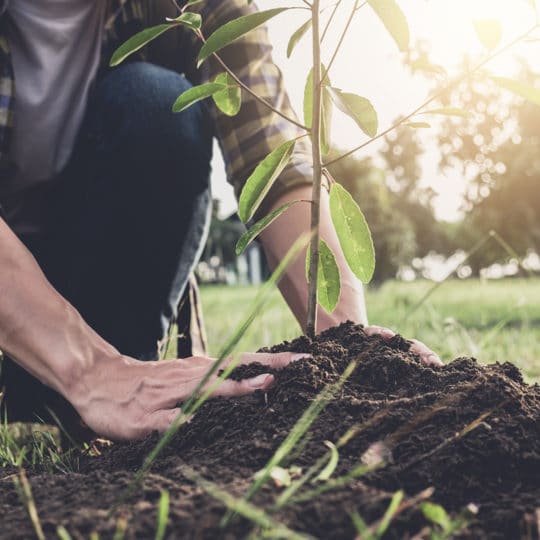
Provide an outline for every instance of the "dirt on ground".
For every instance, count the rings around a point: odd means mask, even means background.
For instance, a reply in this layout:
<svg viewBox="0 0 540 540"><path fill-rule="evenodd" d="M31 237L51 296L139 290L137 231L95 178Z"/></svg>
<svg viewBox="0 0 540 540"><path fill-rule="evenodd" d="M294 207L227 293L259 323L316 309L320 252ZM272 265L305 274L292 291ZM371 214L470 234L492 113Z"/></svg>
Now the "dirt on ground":
<svg viewBox="0 0 540 540"><path fill-rule="evenodd" d="M353 539L357 534L350 514L356 512L369 524L379 522L396 490L403 489L406 497L384 538L429 538L429 524L418 507L423 499L442 505L454 518L466 512L468 525L456 537L501 539L538 538L540 514L540 386L525 384L518 369L508 362L484 366L469 358L459 358L441 368L427 367L408 351L410 343L398 336L389 340L366 335L360 326L345 324L311 340L305 337L274 347L273 351L309 352L314 356L276 372L276 383L270 391L236 399L208 401L164 450L142 483L111 518L107 515L157 441L157 434L137 443L113 445L98 457L80 459L78 472L63 473L27 472L41 523L46 537L57 537L57 526L63 524L73 539L88 538L94 530L103 538L112 538L117 527L125 527L125 538L155 538L158 502L163 489L170 493L170 509L166 538L223 538L262 537L250 521L236 516L224 530L219 524L227 508L216 498L222 491L241 498L300 417L326 385L337 382L352 360L358 365L282 465L293 476L306 472L319 458L324 465L330 452L325 440L335 444L348 432L338 451L339 461L329 481L313 479L297 491L284 509L270 512L285 488L271 478L251 501L255 507L266 510L273 520L301 534L323 539ZM0 538L32 538L33 526L18 496L8 470L0 481ZM261 365L236 369L236 379L262 372ZM361 477L339 480L364 463L369 471ZM307 500L307 493L315 488L324 492Z"/></svg>

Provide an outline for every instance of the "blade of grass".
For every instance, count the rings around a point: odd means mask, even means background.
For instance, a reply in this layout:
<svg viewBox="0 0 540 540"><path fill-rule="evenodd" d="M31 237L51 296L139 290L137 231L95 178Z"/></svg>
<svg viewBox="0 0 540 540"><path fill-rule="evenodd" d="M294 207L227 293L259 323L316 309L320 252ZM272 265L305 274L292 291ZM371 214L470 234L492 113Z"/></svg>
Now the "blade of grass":
<svg viewBox="0 0 540 540"><path fill-rule="evenodd" d="M40 540L45 540L45 536L40 522L37 510L33 496L30 484L25 473L24 469L20 469L18 476L12 478L20 499L25 508L32 523L36 537Z"/></svg>
<svg viewBox="0 0 540 540"><path fill-rule="evenodd" d="M310 501L324 493L329 491L347 486L351 482L376 470L386 465L383 461L373 466L361 464L355 467L345 475L332 479L321 485L313 489L307 491L295 497L290 498L290 503L298 503Z"/></svg>
<svg viewBox="0 0 540 540"><path fill-rule="evenodd" d="M124 539L127 528L128 522L127 524L127 519L123 517L120 517L119 519L118 517L116 529L113 538L113 540L122 540Z"/></svg>
<svg viewBox="0 0 540 540"><path fill-rule="evenodd" d="M244 500L248 501L266 482L270 478L273 468L280 465L287 456L294 448L320 414L337 393L356 367L356 362L352 361L345 370L337 382L326 386L304 412L286 438L278 448L257 477L244 496ZM221 522L221 526L226 526L234 514L230 510L224 517Z"/></svg>
<svg viewBox="0 0 540 540"><path fill-rule="evenodd" d="M406 470L421 461L429 458L447 446L457 441L479 427L483 421L499 409L508 403L511 399L507 399L494 407L486 411L458 432L452 436L447 438L434 448L427 452L412 459L401 467L401 470Z"/></svg>
<svg viewBox="0 0 540 540"><path fill-rule="evenodd" d="M395 519L399 514L408 509L416 506L423 501L430 498L434 492L434 488L430 487L419 493L415 496L402 501L396 504L398 494L403 492L398 491L392 499L390 504L382 518L368 527L361 518L358 521L359 514L355 512L351 517L355 525L365 525L366 528L362 532L355 540L367 540L368 538L377 539L382 538L390 523L387 518Z"/></svg>
<svg viewBox="0 0 540 540"><path fill-rule="evenodd" d="M290 502L296 503L310 500L325 492L346 486L351 482L380 468L386 466L388 458L392 454L391 449L405 436L439 412L450 406L452 406L463 397L466 392L449 396L420 412L414 418L384 440L375 442L364 454L368 454L371 448L376 448L377 459L365 464L358 465L345 475L329 481L319 487L307 491L296 497L293 496L301 486L305 484L308 478L303 478L297 481L284 491L275 506L277 510ZM388 408L378 413L365 423L348 430L336 444L337 449L341 447L362 431L377 421L388 413ZM475 387L469 384L466 391L472 391ZM324 463L324 455L317 463ZM314 475L316 471L309 470L308 474ZM402 402L401 398L395 402Z"/></svg>
<svg viewBox="0 0 540 540"><path fill-rule="evenodd" d="M242 516L250 521L255 525L264 529L272 529L273 537L288 540L305 540L313 537L303 534L291 530L271 517L263 510L251 504L243 498L237 498L203 477L196 471L186 464L182 464L178 469L181 473L211 496L223 503L229 510Z"/></svg>
<svg viewBox="0 0 540 540"><path fill-rule="evenodd" d="M57 528L57 534L60 540L72 540L71 536L64 526L60 525Z"/></svg>
<svg viewBox="0 0 540 540"><path fill-rule="evenodd" d="M287 505L289 501L300 488L310 481L331 457L331 451L327 451L307 470L302 477L294 481L282 492L273 506L271 511L277 511ZM395 405L412 402L412 398L399 398L392 401L387 408L381 410L374 414L371 418L360 424L351 427L344 433L336 443L336 447L338 450L345 446L355 437L367 429L378 423L392 410ZM430 393L423 397L430 397Z"/></svg>
<svg viewBox="0 0 540 540"><path fill-rule="evenodd" d="M165 490L161 491L161 495L158 507L157 526L156 531L155 540L163 540L165 536L166 528L169 514L170 502L169 492Z"/></svg>

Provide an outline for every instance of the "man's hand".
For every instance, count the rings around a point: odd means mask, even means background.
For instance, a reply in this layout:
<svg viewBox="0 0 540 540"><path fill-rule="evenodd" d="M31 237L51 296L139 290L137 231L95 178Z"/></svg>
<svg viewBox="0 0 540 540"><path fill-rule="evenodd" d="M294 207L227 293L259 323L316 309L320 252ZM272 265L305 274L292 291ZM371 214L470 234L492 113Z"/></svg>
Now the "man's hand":
<svg viewBox="0 0 540 540"><path fill-rule="evenodd" d="M216 360L204 357L190 357L185 359L144 362L120 355L118 357L105 360L93 369L77 384L73 386L67 398L75 407L83 420L95 433L116 440L126 440L139 439L154 431L165 432L180 412L178 405L190 397ZM274 381L274 376L268 372L254 378L237 381L227 379L213 390L211 397L227 397L240 396L269 388ZM241 355L238 365L257 362L273 369L283 368L292 362L310 356L305 354L285 353L269 354L265 352ZM217 373L210 378L203 391L212 388L218 378ZM224 362L221 367L225 368L228 362Z"/></svg>
<svg viewBox="0 0 540 540"><path fill-rule="evenodd" d="M415 339L411 339L409 340L412 344L410 348L410 352L419 356L422 361L427 365L436 366L442 366L443 364L439 356L420 341ZM366 326L364 330L369 335L379 335L384 339L389 339L396 335L396 333L388 328L377 326Z"/></svg>

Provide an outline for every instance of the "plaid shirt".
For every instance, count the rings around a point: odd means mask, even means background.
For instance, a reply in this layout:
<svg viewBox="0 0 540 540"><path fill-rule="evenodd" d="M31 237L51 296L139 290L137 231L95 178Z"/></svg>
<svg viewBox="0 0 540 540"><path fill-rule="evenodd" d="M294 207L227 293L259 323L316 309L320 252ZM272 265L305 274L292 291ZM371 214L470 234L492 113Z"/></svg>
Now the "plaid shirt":
<svg viewBox="0 0 540 540"><path fill-rule="evenodd" d="M284 142L300 135L300 130L263 105L246 92L242 92L243 103L239 115L231 118L220 112L210 99L206 102L214 122L215 130L225 161L228 181L232 183L238 196L246 180L257 164L272 150ZM283 85L281 73L271 58L271 48L266 29L262 26L226 48L222 53L222 58L241 80L267 101L290 117L296 118ZM6 17L3 13L9 0L0 1L0 180L11 172L9 156L10 140L14 122L14 106L15 84L8 41L5 36ZM107 0L108 4L102 48L102 60L99 73L106 72L111 53L124 41L147 25L146 2L142 0ZM209 60L197 71L196 60L200 45L194 33L183 27L172 31L178 32L182 50L178 52L182 59L182 70L194 85L212 79L223 70L215 60ZM246 0L206 0L198 10L203 18L203 33L207 36L224 23L255 10L254 6L247 6ZM279 179L268 198L268 202L291 187L311 182L310 150L306 142L299 141L291 162ZM137 60L146 60L149 53L144 49L131 58Z"/></svg>
<svg viewBox="0 0 540 540"><path fill-rule="evenodd" d="M242 106L238 115L231 118L220 112L210 99L206 102L215 125L215 130L226 164L228 181L232 183L238 196L246 180L255 167L272 149L302 133L299 129L263 105L246 92L242 92ZM266 29L261 27L221 51L221 57L242 81L267 101L290 117L296 118L283 85L281 73L271 58L271 48ZM6 38L5 26L8 22L5 13L9 0L0 0L0 180L13 173L10 161L10 140L14 123L15 83L8 40ZM125 40L148 25L147 0L106 0L108 4L102 48L102 59L98 77L106 71L112 52ZM183 354L204 354L207 347L196 283L191 279L178 315L179 332L185 336L179 340L179 352ZM177 28L181 50L171 52L182 57L182 70L193 84L198 84L212 79L224 69L212 58L204 63L199 71L196 67L196 60L200 45L193 32L183 28ZM266 205L285 191L298 185L310 184L312 173L310 147L304 139L297 143L295 152L290 162L268 195ZM256 10L244 0L205 0L200 7L194 6L203 17L203 33L207 36L227 21ZM148 60L148 50L144 49L133 56L131 60Z"/></svg>

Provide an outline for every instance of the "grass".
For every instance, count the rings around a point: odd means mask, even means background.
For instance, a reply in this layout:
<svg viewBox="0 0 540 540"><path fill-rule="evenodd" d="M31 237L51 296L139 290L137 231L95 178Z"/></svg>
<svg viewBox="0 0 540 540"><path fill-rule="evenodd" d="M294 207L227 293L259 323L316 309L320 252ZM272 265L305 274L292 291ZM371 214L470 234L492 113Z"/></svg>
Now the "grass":
<svg viewBox="0 0 540 540"><path fill-rule="evenodd" d="M447 360L460 356L474 356L484 363L510 360L521 369L529 382L540 382L540 302L540 278L493 280L451 280L445 283L414 313L410 314L411 310L433 284L427 280L407 283L394 281L385 283L380 289L367 289L368 311L371 323L392 328L407 337L421 339ZM215 354L225 341L253 298L257 289L252 287L206 286L201 290L211 354ZM242 343L243 350L254 350L296 337L300 334L300 329L277 290L268 302L267 307L247 334Z"/></svg>
<svg viewBox="0 0 540 540"><path fill-rule="evenodd" d="M426 281L410 283L390 282L379 289L367 291L371 322L396 329L406 336L423 340L448 359L461 355L476 356L483 362L511 360L517 364L531 381L540 381L540 344L538 328L540 324L540 305L534 303L534 299L540 297L540 278L491 282L469 281L447 281L414 313L413 308L433 285ZM271 517L273 513L289 504L317 497L322 493L347 484L370 471L374 466L360 464L341 477L331 478L339 456L339 448L365 426L357 426L346 433L297 480L291 484L271 506L263 509L253 506L249 501L271 475L275 467L283 463L329 399L324 390L306 411L251 486L241 498L234 497L198 474L186 470L186 476L227 507L226 521L236 513L248 518L254 526L253 537L258 537L260 531L283 538L303 538ZM28 481L20 467L49 462L48 470L66 472L72 469L69 455L57 453L56 440L42 438L40 433L30 429L30 441L10 426L0 424L0 465L10 465L19 468L19 475L14 477L19 494L38 537L42 531ZM243 329L242 320L253 304L259 305L261 295L266 296L270 287L203 287L202 295L212 353L221 350L220 358L240 339L241 331L233 332L235 328ZM240 342L242 350L252 350L295 337L301 332L278 292L271 291L265 308ZM429 498L403 500L403 493L397 492L386 513L379 521L368 526L356 511L351 518L362 537L375 539L381 536L398 513ZM434 538L449 538L454 531L467 525L467 520L460 515L454 523L441 507L425 506L433 525L428 530ZM166 532L169 506L168 493L163 492L158 508L156 538L163 538ZM455 436L460 438L476 427L492 411L488 411ZM127 523L119 518L115 537L119 540L125 535ZM70 539L68 531L60 527L57 534L60 539ZM311 488L307 486L318 472L318 484ZM443 441L442 446L453 441Z"/></svg>

